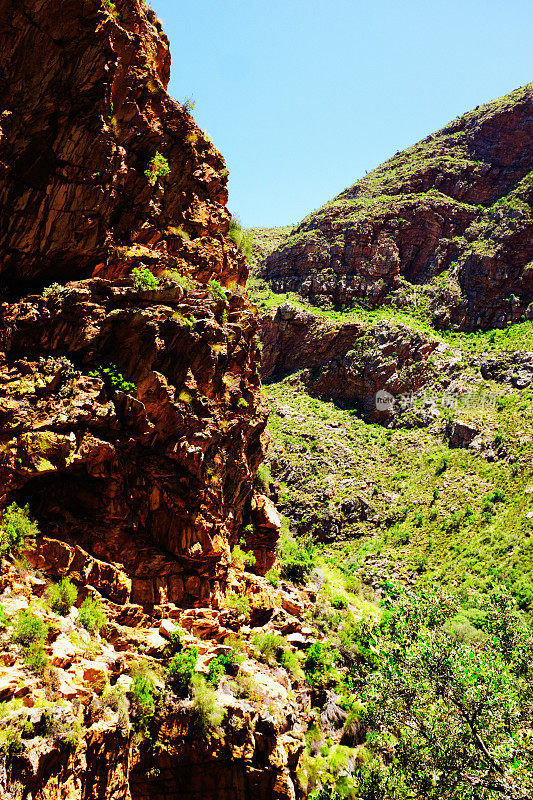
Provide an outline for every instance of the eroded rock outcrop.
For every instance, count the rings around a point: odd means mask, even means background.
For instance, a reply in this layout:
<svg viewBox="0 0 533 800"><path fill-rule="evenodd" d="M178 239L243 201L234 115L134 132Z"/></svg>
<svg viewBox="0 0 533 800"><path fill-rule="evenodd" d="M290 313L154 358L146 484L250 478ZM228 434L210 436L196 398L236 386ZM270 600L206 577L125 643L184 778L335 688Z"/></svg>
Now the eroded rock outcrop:
<svg viewBox="0 0 533 800"><path fill-rule="evenodd" d="M495 327L533 315L533 225L532 202L533 132L533 87L529 84L502 98L472 111L389 160L307 218L267 257L259 271L276 292L294 291L312 303L341 309L355 304L360 297L377 305L387 297L403 303L410 284L416 286L435 282L431 305L438 326L468 329ZM437 278L446 273L440 285Z"/></svg>
<svg viewBox="0 0 533 800"><path fill-rule="evenodd" d="M222 589L230 545L249 519L253 474L262 458L267 409L260 393L256 318L241 291L247 272L244 258L228 238L226 171L223 159L186 110L166 93L170 67L168 42L154 13L138 0L70 2L67 9L56 0L21 4L5 0L1 10L1 85L0 272L5 294L0 323L0 503L29 501L44 534L80 546L102 562L118 563L131 580L130 600L149 606L167 600L184 605L207 600ZM269 539L262 533L258 554L266 564L278 532L272 531Z"/></svg>
<svg viewBox="0 0 533 800"><path fill-rule="evenodd" d="M278 377L301 370L300 380L311 394L357 408L370 419L389 423L393 416L393 407L379 401L378 393L385 393L393 397L416 392L430 379L433 373L430 357L437 347L438 342L408 328L385 321L369 324L358 321L339 322L298 308L286 302L261 319L262 359L262 370L264 378Z"/></svg>

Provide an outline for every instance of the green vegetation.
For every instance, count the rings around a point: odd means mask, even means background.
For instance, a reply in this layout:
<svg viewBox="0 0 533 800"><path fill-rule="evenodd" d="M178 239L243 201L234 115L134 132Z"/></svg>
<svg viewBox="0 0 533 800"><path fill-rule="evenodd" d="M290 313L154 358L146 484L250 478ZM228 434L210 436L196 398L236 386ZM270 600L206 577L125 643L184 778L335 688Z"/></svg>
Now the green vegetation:
<svg viewBox="0 0 533 800"><path fill-rule="evenodd" d="M37 536L39 532L36 523L29 519L29 506L21 508L16 503L12 503L6 509L2 520L0 524L0 557L13 556L17 556L25 550L29 549Z"/></svg>
<svg viewBox="0 0 533 800"><path fill-rule="evenodd" d="M198 656L198 651L196 647L192 647L176 654L172 659L168 667L167 674L167 681L172 688L179 696L184 697L189 693L194 672L196 667Z"/></svg>
<svg viewBox="0 0 533 800"><path fill-rule="evenodd" d="M131 273L135 290L150 289L155 289L159 284L159 279L147 268L134 268Z"/></svg>
<svg viewBox="0 0 533 800"><path fill-rule="evenodd" d="M162 273L164 278L171 281L187 291L193 288L195 284L194 280L190 276L181 274L176 270L166 270Z"/></svg>
<svg viewBox="0 0 533 800"><path fill-rule="evenodd" d="M131 689L132 701L132 709L136 719L138 729L145 730L149 724L156 710L156 677L152 665L147 659L133 664L130 671L133 681Z"/></svg>
<svg viewBox="0 0 533 800"><path fill-rule="evenodd" d="M251 615L250 603L248 597L238 595L238 594L232 591L228 593L226 600L226 604L228 608L235 610L238 615L243 616L249 619Z"/></svg>
<svg viewBox="0 0 533 800"><path fill-rule="evenodd" d="M239 569L243 569L246 567L255 565L256 559L252 551L245 550L246 544L243 538L232 550L231 555L233 564Z"/></svg>
<svg viewBox="0 0 533 800"><path fill-rule="evenodd" d="M228 297L226 291L219 281L213 279L209 281L209 286L212 296L216 299L220 299L227 303Z"/></svg>
<svg viewBox="0 0 533 800"><path fill-rule="evenodd" d="M116 7L116 3L111 0L102 0L104 8L114 19L118 20L119 16Z"/></svg>
<svg viewBox="0 0 533 800"><path fill-rule="evenodd" d="M42 619L28 609L20 611L17 616L12 633L12 640L23 648L23 657L26 664L33 670L38 673L42 672L48 661L45 652L45 644L48 631L48 627Z"/></svg>
<svg viewBox="0 0 533 800"><path fill-rule="evenodd" d="M299 542L285 533L280 539L278 546L278 555L282 576L288 580L298 583L304 582L314 568L316 563L314 552L314 548L309 541L305 543Z"/></svg>
<svg viewBox="0 0 533 800"><path fill-rule="evenodd" d="M54 282L49 286L44 288L42 292L43 297L47 297L52 295L61 293L65 287L58 283Z"/></svg>
<svg viewBox="0 0 533 800"><path fill-rule="evenodd" d="M196 733L204 736L209 735L212 730L218 728L223 722L226 712L216 701L216 697L215 692L212 686L208 684L202 676L195 674L192 678L193 696L192 709L192 728Z"/></svg>
<svg viewBox="0 0 533 800"><path fill-rule="evenodd" d="M99 377L111 388L128 393L135 393L136 387L134 383L126 380L115 364L111 364L108 366L101 366L94 370L89 372L90 377Z"/></svg>
<svg viewBox="0 0 533 800"><path fill-rule="evenodd" d="M280 580L279 573L273 569L269 569L265 574L265 576L270 585L276 588L280 585Z"/></svg>
<svg viewBox="0 0 533 800"><path fill-rule="evenodd" d="M85 629L91 633L101 630L107 622L107 618L100 601L89 594L81 605L79 611L78 621Z"/></svg>
<svg viewBox="0 0 533 800"><path fill-rule="evenodd" d="M235 217L231 217L228 236L238 249L244 255L247 260L251 260L252 250L253 236L249 231L242 229L239 220Z"/></svg>
<svg viewBox="0 0 533 800"><path fill-rule="evenodd" d="M225 652L217 656L210 662L207 677L208 682L216 686L225 675L235 675L239 665L244 660L244 656L233 649L230 649Z"/></svg>
<svg viewBox="0 0 533 800"><path fill-rule="evenodd" d="M473 450L449 447L445 440L446 408L432 427L385 429L379 425L365 423L355 412L309 396L295 375L265 387L273 412L268 423L273 442L270 456L279 467L273 477L282 482L280 506L292 536L284 535L280 542L282 574L300 581L313 567L307 551L309 533L314 537L316 553L333 564L342 564L346 576L363 584L395 572L422 585L438 583L453 590L490 590L497 582L506 583L529 612L529 587L533 585L533 547L531 543L533 500L533 390L514 391L492 381L483 381L479 397L472 391L469 404L455 411L456 418L478 425L492 443L498 429L503 437L502 454L489 460ZM479 385L480 374L461 367L461 381L465 387Z"/></svg>
<svg viewBox="0 0 533 800"><path fill-rule="evenodd" d="M505 797L518 798L529 796L533 788L533 758L531 746L530 711L533 698L533 637L506 593L499 591L483 598L472 597L464 607L465 614L472 610L473 627L482 634L475 639L457 638L446 626L457 612L457 603L447 595L426 593L419 595L402 592L386 596L381 623L373 629L377 654L352 668L364 708L363 721L367 728L367 748L371 756L354 777L361 798L403 798L410 796L437 798Z"/></svg>
<svg viewBox="0 0 533 800"><path fill-rule="evenodd" d="M64 577L59 583L50 585L46 590L45 594L47 602L52 611L60 615L67 615L76 601L78 592L76 587L68 577Z"/></svg>
<svg viewBox="0 0 533 800"><path fill-rule="evenodd" d="M148 169L144 173L149 183L153 186L159 180L169 175L171 171L167 160L158 150L149 163Z"/></svg>

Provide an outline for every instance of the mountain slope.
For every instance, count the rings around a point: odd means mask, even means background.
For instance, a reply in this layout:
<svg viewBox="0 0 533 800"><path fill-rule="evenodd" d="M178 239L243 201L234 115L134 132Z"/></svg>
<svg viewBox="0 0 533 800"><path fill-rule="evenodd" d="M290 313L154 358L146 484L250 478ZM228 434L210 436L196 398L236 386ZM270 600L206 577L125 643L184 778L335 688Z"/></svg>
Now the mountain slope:
<svg viewBox="0 0 533 800"><path fill-rule="evenodd" d="M257 270L276 292L294 291L312 303L338 309L349 307L361 300L376 305L385 301L403 303L416 286L427 284L445 273L447 286L434 292L431 309L436 325L471 330L498 326L532 316L533 288L533 84L529 84L500 99L469 112L417 144L398 154L302 221Z"/></svg>

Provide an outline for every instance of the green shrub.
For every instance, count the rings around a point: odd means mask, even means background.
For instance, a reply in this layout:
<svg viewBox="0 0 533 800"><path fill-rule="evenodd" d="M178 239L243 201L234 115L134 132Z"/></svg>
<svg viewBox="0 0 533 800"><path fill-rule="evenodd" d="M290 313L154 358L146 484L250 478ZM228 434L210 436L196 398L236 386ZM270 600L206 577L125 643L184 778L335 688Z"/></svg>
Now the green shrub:
<svg viewBox="0 0 533 800"><path fill-rule="evenodd" d="M135 290L148 289L155 289L159 284L159 279L147 268L136 268L132 270L132 276Z"/></svg>
<svg viewBox="0 0 533 800"><path fill-rule="evenodd" d="M246 566L252 566L256 564L256 559L253 552L245 550L243 546L245 541L241 540L241 542L233 548L231 555L232 555L232 562L237 568L242 569Z"/></svg>
<svg viewBox="0 0 533 800"><path fill-rule="evenodd" d="M171 632L169 638L169 645L167 646L167 650L169 655L173 655L182 651L183 649L183 638L185 631L181 627L177 626L176 629Z"/></svg>
<svg viewBox="0 0 533 800"><path fill-rule="evenodd" d="M88 631L92 633L101 630L107 622L107 617L99 600L89 594L80 606L78 619L81 625Z"/></svg>
<svg viewBox="0 0 533 800"><path fill-rule="evenodd" d="M271 666L275 666L280 660L283 650L289 646L285 638L277 634L271 633L264 633L258 632L253 635L252 640L254 647L257 652L257 657Z"/></svg>
<svg viewBox="0 0 533 800"><path fill-rule="evenodd" d="M316 565L316 559L313 547L309 544L303 545L300 544L294 539L287 534L281 537L278 547L278 553L282 576L291 581L300 583L305 581Z"/></svg>
<svg viewBox="0 0 533 800"><path fill-rule="evenodd" d="M204 735L208 735L210 731L220 726L225 716L225 710L217 704L215 692L202 676L198 675L194 675L192 679L193 696L192 711L192 724L197 733Z"/></svg>
<svg viewBox="0 0 533 800"><path fill-rule="evenodd" d="M272 569L271 569L266 572L265 577L270 585L276 588L279 586L280 582L279 573Z"/></svg>
<svg viewBox="0 0 533 800"><path fill-rule="evenodd" d="M442 475L445 472L449 465L449 458L447 455L443 455L440 459L435 470L435 475L438 476Z"/></svg>
<svg viewBox="0 0 533 800"><path fill-rule="evenodd" d="M64 287L55 281L54 283L47 287L43 289L42 293L43 297L47 297L54 294L60 293L63 291Z"/></svg>
<svg viewBox="0 0 533 800"><path fill-rule="evenodd" d="M78 592L76 587L68 577L62 579L59 583L53 584L47 588L45 593L47 602L52 611L58 614L63 615L67 615L76 601Z"/></svg>
<svg viewBox="0 0 533 800"><path fill-rule="evenodd" d="M119 17L116 7L116 3L111 0L102 0L104 7L109 14L117 21Z"/></svg>
<svg viewBox="0 0 533 800"><path fill-rule="evenodd" d="M244 616L249 619L251 615L250 603L248 598L241 596L234 592L230 592L226 598L226 604L228 608L233 609L240 615Z"/></svg>
<svg viewBox="0 0 533 800"><path fill-rule="evenodd" d="M349 575L344 578L344 587L346 592L353 594L358 594L361 590L361 579L353 575Z"/></svg>
<svg viewBox="0 0 533 800"><path fill-rule="evenodd" d="M324 682L328 677L338 657L338 653L334 651L329 643L316 642L311 645L307 651L303 666L308 681L312 684L318 684Z"/></svg>
<svg viewBox="0 0 533 800"><path fill-rule="evenodd" d="M19 612L12 635L12 640L22 646L23 650L23 660L30 668L36 672L41 673L44 669L48 661L45 651L45 643L48 631L48 627L44 621L27 609Z"/></svg>
<svg viewBox="0 0 533 800"><path fill-rule="evenodd" d="M186 291L191 290L194 286L194 280L190 276L184 275L180 273L176 270L169 270L171 269L163 271L163 277L169 280L178 285Z"/></svg>
<svg viewBox="0 0 533 800"><path fill-rule="evenodd" d="M33 643L44 643L48 632L48 627L45 622L29 610L21 610L18 614L12 636L13 641L26 647Z"/></svg>
<svg viewBox="0 0 533 800"><path fill-rule="evenodd" d="M35 672L41 674L48 663L48 658L45 651L44 644L41 642L32 642L29 646L24 649L23 659L27 666Z"/></svg>
<svg viewBox="0 0 533 800"><path fill-rule="evenodd" d="M118 370L117 366L114 363L106 367L99 366L96 370L88 372L91 377L100 377L108 386L126 393L134 393L136 388L135 384L132 382L126 381L123 375Z"/></svg>
<svg viewBox="0 0 533 800"><path fill-rule="evenodd" d="M169 175L171 171L167 160L158 150L150 162L148 168L144 173L149 183L153 186L160 179Z"/></svg>
<svg viewBox="0 0 533 800"><path fill-rule="evenodd" d="M253 235L251 232L243 230L238 219L236 217L232 217L230 224L228 235L231 240L248 261L250 260L252 255Z"/></svg>
<svg viewBox="0 0 533 800"><path fill-rule="evenodd" d="M297 657L295 653L289 648L284 649L281 655L280 663L286 670L289 673L295 678L300 679L304 679L304 674Z"/></svg>
<svg viewBox="0 0 533 800"><path fill-rule="evenodd" d="M4 630L8 627L9 621L9 617L6 613L4 608L0 604L0 630Z"/></svg>
<svg viewBox="0 0 533 800"><path fill-rule="evenodd" d="M207 678L208 682L216 686L224 675L229 674L234 674L239 663L242 663L245 657L234 650L230 650L219 655L210 662Z"/></svg>
<svg viewBox="0 0 533 800"><path fill-rule="evenodd" d="M129 731L129 703L126 696L122 690L117 686L111 687L108 683L104 688L101 697L101 702L103 707L107 707L118 714L118 721L117 726L123 736L126 736Z"/></svg>
<svg viewBox="0 0 533 800"><path fill-rule="evenodd" d="M216 299L217 298L227 302L227 296L226 291L219 281L213 279L209 281L209 285L212 296Z"/></svg>
<svg viewBox="0 0 533 800"><path fill-rule="evenodd" d="M139 719L140 727L145 727L150 717L152 717L155 711L155 679L152 667L148 661L142 661L133 665L131 669L131 674L133 681L131 688L132 700L133 708Z"/></svg>
<svg viewBox="0 0 533 800"><path fill-rule="evenodd" d="M198 655L198 651L196 647L192 647L175 655L172 659L168 667L167 674L167 681L172 688L179 696L184 697L189 693L192 679L197 662Z"/></svg>
<svg viewBox="0 0 533 800"><path fill-rule="evenodd" d="M264 494L269 493L270 485L273 481L270 465L265 462L260 464L254 477L254 485Z"/></svg>
<svg viewBox="0 0 533 800"><path fill-rule="evenodd" d="M9 555L16 556L21 552L29 548L39 533L37 525L29 519L29 506L21 508L15 503L13 503L6 508L0 527L0 558Z"/></svg>

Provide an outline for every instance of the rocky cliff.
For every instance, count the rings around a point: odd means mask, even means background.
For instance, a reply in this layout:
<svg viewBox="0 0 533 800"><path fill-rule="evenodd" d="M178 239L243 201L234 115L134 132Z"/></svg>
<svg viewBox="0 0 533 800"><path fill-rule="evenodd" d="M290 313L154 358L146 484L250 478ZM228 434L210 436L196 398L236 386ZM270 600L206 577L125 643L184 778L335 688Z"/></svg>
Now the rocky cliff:
<svg viewBox="0 0 533 800"><path fill-rule="evenodd" d="M0 325L1 460L0 464L1 502L28 501L47 536L76 543L105 562L122 564L132 583L119 597L148 605L169 600L183 605L211 599L221 590L229 548L249 520L253 474L263 456L262 438L267 412L259 390L257 322L241 290L247 273L244 259L229 239L225 163L187 111L166 93L170 64L168 43L153 12L141 2L75 2L65 6L52 0L44 3L2 3L0 243L4 300Z"/></svg>
<svg viewBox="0 0 533 800"><path fill-rule="evenodd" d="M257 573L264 573L273 562L280 521L270 501L253 490L253 477L264 455L267 407L260 390L257 315L244 294L246 259L229 238L225 161L191 117L190 110L166 94L170 70L169 44L154 13L141 0L3 1L0 5L0 301L0 556L9 554L9 508L19 508L18 525L28 513L40 532L26 564L3 558L0 589L0 784L2 796L37 800L166 797L294 797L295 771L303 745L302 733L290 733L296 708L288 677L264 677L265 691L239 701L231 691L220 701L227 726L212 739L195 728L185 706L149 679L152 711L157 693L159 746L156 753L143 722L128 722L128 675L139 660L161 677L169 660L169 640L178 620L187 634L176 650L200 654L199 671L207 672L209 661L232 648L216 648L248 618L226 607L227 596L238 597L252 624L285 614L265 580L232 563L230 551L239 539ZM91 597L106 611L105 640L81 627L72 598L60 615L51 612L44 593L49 582L68 576L78 590L77 605ZM27 619L40 643L17 637L16 628ZM101 705L103 686L121 699Z"/></svg>
<svg viewBox="0 0 533 800"><path fill-rule="evenodd" d="M417 144L396 155L308 217L264 260L258 274L267 279L275 292L295 292L313 304L338 309L350 308L360 300L374 306L384 302L413 306L413 295L428 297L434 322L438 327L471 330L498 327L533 316L533 217L532 213L533 123L533 84L529 84L504 97L465 114Z"/></svg>

